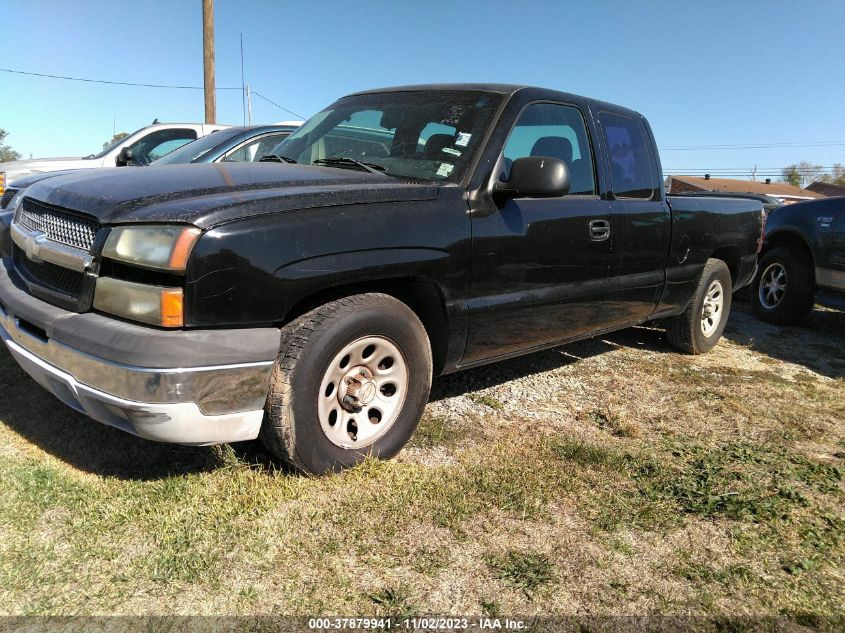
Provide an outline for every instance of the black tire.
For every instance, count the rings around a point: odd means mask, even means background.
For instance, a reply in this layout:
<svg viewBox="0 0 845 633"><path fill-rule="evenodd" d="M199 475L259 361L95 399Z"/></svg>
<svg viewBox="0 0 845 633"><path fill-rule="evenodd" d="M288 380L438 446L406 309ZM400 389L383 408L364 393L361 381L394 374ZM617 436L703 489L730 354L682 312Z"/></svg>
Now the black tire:
<svg viewBox="0 0 845 633"><path fill-rule="evenodd" d="M386 459L394 456L403 448L415 430L429 397L432 377L432 355L426 331L416 315L408 306L387 294L368 293L338 299L308 312L283 328L279 355L275 364L260 437L267 449L291 467L309 474L322 474L352 467L370 455ZM331 441L321 427L318 406L322 383L333 360L348 345L369 336L383 337L398 348L407 369L407 388L398 413L383 435L367 446L344 448Z"/></svg>
<svg viewBox="0 0 845 633"><path fill-rule="evenodd" d="M777 247L769 251L760 259L750 294L753 309L756 316L764 321L775 324L798 324L806 320L813 308L815 291L815 279L813 265L806 255L787 247ZM783 288L771 295L764 282L772 282L772 275L779 270L783 272Z"/></svg>
<svg viewBox="0 0 845 633"><path fill-rule="evenodd" d="M730 313L732 294L732 279L727 265L721 260L709 259L704 268L694 295L683 314L667 319L667 337L671 345L679 351L696 355L708 352L717 344L722 335ZM718 321L713 330L706 334L703 329L705 301L708 295L715 287L716 282L721 285L722 304Z"/></svg>

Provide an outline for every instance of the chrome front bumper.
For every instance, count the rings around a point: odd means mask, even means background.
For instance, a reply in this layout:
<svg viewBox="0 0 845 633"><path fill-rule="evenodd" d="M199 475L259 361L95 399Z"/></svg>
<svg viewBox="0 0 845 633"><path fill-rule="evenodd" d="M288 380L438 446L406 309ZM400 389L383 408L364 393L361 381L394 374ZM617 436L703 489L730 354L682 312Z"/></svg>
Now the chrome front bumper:
<svg viewBox="0 0 845 633"><path fill-rule="evenodd" d="M0 273L0 337L17 362L39 384L69 406L100 422L151 440L196 445L205 445L254 439L258 436L271 377L274 351L269 345L278 331L238 330L214 332L220 338L229 337L243 345L245 335L260 338L258 360L239 362L200 364L204 358L202 340L193 332L181 333L189 348L197 340L196 355L188 354L181 358L182 367L148 367L131 365L78 349L61 341L61 327L66 320L85 317L40 304L55 314L49 322L37 318L31 307L35 298L20 296L23 290L13 287L5 270ZM168 338L164 345L154 337L158 331L126 325L97 315L97 329L109 341L109 327L118 329L125 349L137 348L138 343L170 347Z"/></svg>

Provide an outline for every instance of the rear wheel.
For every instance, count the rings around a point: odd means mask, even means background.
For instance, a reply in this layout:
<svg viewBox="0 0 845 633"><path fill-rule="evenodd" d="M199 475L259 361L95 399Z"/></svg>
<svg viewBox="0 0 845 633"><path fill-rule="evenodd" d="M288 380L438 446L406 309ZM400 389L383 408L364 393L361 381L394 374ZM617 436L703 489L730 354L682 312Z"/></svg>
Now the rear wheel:
<svg viewBox="0 0 845 633"><path fill-rule="evenodd" d="M813 266L801 253L785 247L778 247L769 251L760 259L751 292L752 306L757 317L768 322L778 324L796 324L805 320L810 313L814 304L815 284Z"/></svg>
<svg viewBox="0 0 845 633"><path fill-rule="evenodd" d="M695 293L686 310L681 314L668 319L667 337L671 345L680 351L692 354L700 354L708 352L717 344L724 330L730 311L732 295L732 279L727 265L721 260L709 259L703 270Z"/></svg>
<svg viewBox="0 0 845 633"><path fill-rule="evenodd" d="M383 294L369 293L336 300L312 310L284 328L280 353L275 366L260 437L269 450L288 464L307 473L320 474L353 466L369 455L388 459L399 452L413 433L428 399L432 375L432 356L425 329L413 311L395 298Z"/></svg>

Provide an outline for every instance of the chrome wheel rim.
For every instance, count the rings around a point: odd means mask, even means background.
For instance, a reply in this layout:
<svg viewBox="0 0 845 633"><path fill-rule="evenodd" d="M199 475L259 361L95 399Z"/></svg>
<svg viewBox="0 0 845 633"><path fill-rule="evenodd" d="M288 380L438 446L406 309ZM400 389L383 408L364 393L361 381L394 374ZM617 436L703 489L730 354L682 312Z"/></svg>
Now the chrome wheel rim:
<svg viewBox="0 0 845 633"><path fill-rule="evenodd" d="M702 308L701 323L701 330L705 337L709 337L717 330L722 318L724 303L724 292L722 284L719 280L714 280L709 287L706 293Z"/></svg>
<svg viewBox="0 0 845 633"><path fill-rule="evenodd" d="M409 383L406 359L396 344L388 338L380 336L368 336L356 340L342 348L334 357L325 372L317 395L319 423L328 440L337 446L346 449L355 449L369 446L385 435L396 421L404 403Z"/></svg>
<svg viewBox="0 0 845 633"><path fill-rule="evenodd" d="M785 267L781 264L776 262L769 265L762 273L758 289L758 298L761 305L767 309L774 309L781 301L786 292L787 282L787 277Z"/></svg>

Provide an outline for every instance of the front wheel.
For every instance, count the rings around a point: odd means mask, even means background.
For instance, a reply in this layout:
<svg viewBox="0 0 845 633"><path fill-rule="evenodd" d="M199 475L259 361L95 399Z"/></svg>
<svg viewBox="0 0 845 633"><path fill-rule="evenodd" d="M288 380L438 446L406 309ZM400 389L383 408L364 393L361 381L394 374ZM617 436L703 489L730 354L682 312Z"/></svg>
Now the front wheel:
<svg viewBox="0 0 845 633"><path fill-rule="evenodd" d="M273 454L298 470L312 474L321 474L354 466L369 455L388 459L399 452L415 430L429 396L432 376L432 356L426 331L415 313L403 303L388 295L369 293L338 299L312 310L283 328L281 350L275 366L260 436L263 443Z"/></svg>
<svg viewBox="0 0 845 633"><path fill-rule="evenodd" d="M798 252L784 247L778 247L769 251L760 259L752 288L751 299L754 312L757 317L767 322L777 324L796 324L805 320L812 310L815 291L815 282L812 264Z"/></svg>
<svg viewBox="0 0 845 633"><path fill-rule="evenodd" d="M709 259L704 267L695 293L686 310L681 314L669 319L667 333L670 344L680 351L692 354L701 354L710 351L718 342L724 330L730 311L732 295L732 279L727 265L721 260Z"/></svg>

